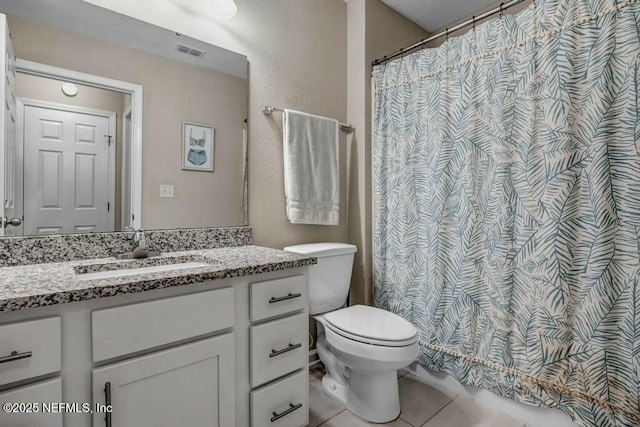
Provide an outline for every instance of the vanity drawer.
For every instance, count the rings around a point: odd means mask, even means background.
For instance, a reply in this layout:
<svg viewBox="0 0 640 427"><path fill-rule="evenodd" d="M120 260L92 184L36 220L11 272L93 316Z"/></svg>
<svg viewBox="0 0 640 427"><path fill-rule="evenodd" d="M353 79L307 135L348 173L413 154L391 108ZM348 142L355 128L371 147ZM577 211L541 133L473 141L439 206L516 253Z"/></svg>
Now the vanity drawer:
<svg viewBox="0 0 640 427"><path fill-rule="evenodd" d="M301 275L291 277L254 283L251 284L251 321L254 322L292 312L303 309L307 303L307 291L306 276Z"/></svg>
<svg viewBox="0 0 640 427"><path fill-rule="evenodd" d="M216 290L95 311L92 312L92 353L94 362L101 361L121 356L233 327L234 320L234 288L224 288Z"/></svg>
<svg viewBox="0 0 640 427"><path fill-rule="evenodd" d="M251 392L251 426L256 427L272 426L277 427L299 427L307 425L309 412L308 403L308 376L305 370L277 382Z"/></svg>
<svg viewBox="0 0 640 427"><path fill-rule="evenodd" d="M61 317L55 317L32 321L0 325L0 385L6 384L56 372L61 370Z"/></svg>
<svg viewBox="0 0 640 427"><path fill-rule="evenodd" d="M55 379L34 384L23 387L11 389L0 393L0 403L23 403L27 405L22 411L16 412L12 412L0 411L0 426L18 426L41 427L63 427L63 417L62 412L44 412L43 404L62 402L62 393L61 378Z"/></svg>
<svg viewBox="0 0 640 427"><path fill-rule="evenodd" d="M255 387L303 367L308 361L307 337L308 333L308 318L306 313L297 315L250 327L251 355L251 386Z"/></svg>

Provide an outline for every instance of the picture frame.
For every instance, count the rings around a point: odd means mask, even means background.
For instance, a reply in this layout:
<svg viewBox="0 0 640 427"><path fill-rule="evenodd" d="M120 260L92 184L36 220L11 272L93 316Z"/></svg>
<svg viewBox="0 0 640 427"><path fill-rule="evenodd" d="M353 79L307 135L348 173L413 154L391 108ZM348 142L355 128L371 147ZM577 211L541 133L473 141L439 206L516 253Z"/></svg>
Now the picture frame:
<svg viewBox="0 0 640 427"><path fill-rule="evenodd" d="M214 162L215 132L215 128L211 125L189 122L183 122L182 163L182 170L210 172L214 172Z"/></svg>

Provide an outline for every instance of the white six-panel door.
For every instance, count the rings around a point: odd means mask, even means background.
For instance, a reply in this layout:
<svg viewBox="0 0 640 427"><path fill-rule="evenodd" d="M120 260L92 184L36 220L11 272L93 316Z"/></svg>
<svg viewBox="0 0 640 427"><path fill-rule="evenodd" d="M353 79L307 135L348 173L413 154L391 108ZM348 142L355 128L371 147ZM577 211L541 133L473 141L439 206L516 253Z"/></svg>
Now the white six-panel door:
<svg viewBox="0 0 640 427"><path fill-rule="evenodd" d="M110 191L110 151L108 135L115 135L111 130L111 120L115 121L114 115L104 114L80 113L72 107L48 105L40 106L26 100L24 108L24 230L25 234L52 234L82 232L114 231L111 212L114 208Z"/></svg>
<svg viewBox="0 0 640 427"><path fill-rule="evenodd" d="M19 156L16 138L16 108L15 85L15 58L5 14L0 14L0 48L5 53L0 60L0 77L3 82L0 86L0 98L3 102L3 113L0 117L0 167L2 171L0 175L0 236L21 234L21 229L18 222L5 228L3 218L12 219L21 219L21 206L16 200L18 195L17 180L19 169Z"/></svg>

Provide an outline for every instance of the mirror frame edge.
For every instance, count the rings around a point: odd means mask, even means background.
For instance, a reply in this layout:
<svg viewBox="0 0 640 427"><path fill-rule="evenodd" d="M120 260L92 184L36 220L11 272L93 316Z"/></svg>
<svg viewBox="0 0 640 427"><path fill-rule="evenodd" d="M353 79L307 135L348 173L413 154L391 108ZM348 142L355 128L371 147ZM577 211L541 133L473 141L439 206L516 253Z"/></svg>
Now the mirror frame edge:
<svg viewBox="0 0 640 427"><path fill-rule="evenodd" d="M71 82L124 93L130 93L132 97L131 101L132 111L131 123L132 129L131 152L131 210L133 217L130 225L136 229L141 229L142 211L142 129L143 105L143 86L132 83L53 66L22 59L16 57L15 62L16 72L43 77L54 78Z"/></svg>

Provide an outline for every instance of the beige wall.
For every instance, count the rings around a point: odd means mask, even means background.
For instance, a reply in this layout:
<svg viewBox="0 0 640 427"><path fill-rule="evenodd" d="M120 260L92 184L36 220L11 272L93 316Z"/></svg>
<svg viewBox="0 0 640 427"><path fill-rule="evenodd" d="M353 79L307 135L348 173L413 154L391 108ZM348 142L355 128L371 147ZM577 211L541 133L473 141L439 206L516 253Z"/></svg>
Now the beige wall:
<svg viewBox="0 0 640 427"><path fill-rule="evenodd" d="M347 59L346 36L346 6L342 0L279 0L275 1L253 0L239 1L239 14L226 25L234 36L229 46L233 50L246 54L250 61L249 141L249 222L254 228L255 243L278 248L293 244L322 241L347 241L347 187L346 182L348 163L346 156L349 137L341 133L340 169L341 183L340 226L291 225L286 218L284 193L281 115L266 118L262 113L262 107L266 105L295 109L334 118L342 122L347 121L346 106L347 79L346 74Z"/></svg>
<svg viewBox="0 0 640 427"><path fill-rule="evenodd" d="M284 191L281 116L265 117L261 111L264 105L295 109L346 121L347 62L346 35L346 6L342 0L284 0L274 1L238 1L239 12L237 32L238 38L233 49L248 56L250 63L249 223L254 227L255 243L262 245L279 248L292 244L322 241L347 241L347 198L346 173L348 166L346 156L349 137L341 133L340 169L341 187L341 213L339 226L292 225L286 220Z"/></svg>
<svg viewBox="0 0 640 427"><path fill-rule="evenodd" d="M121 145L123 104L125 95L121 93L103 89L76 84L78 91L77 95L70 97L63 94L61 89L62 81L43 77L18 73L16 79L16 97L25 98L50 102L111 112L116 113L116 134L114 138L116 144L116 152L120 153ZM121 211L119 202L121 191L121 164L119 154L116 162L115 205L115 230L121 229Z"/></svg>
<svg viewBox="0 0 640 427"><path fill-rule="evenodd" d="M351 151L353 168L350 175L349 241L359 247L354 266L351 291L351 302L355 304L360 303L371 304L372 288L372 241L371 144L371 83L372 61L416 42L428 35L425 30L398 14L379 0L348 0L349 21L348 114L349 121L355 124L357 129Z"/></svg>
<svg viewBox="0 0 640 427"><path fill-rule="evenodd" d="M144 87L143 124L143 174L142 225L147 228L189 227L240 224L242 185L242 131L248 97L246 80L154 56L135 50L107 43L19 18L10 16L9 20L16 56L20 58L139 84ZM215 127L215 156L214 173L181 170L182 121L210 124ZM175 199L159 199L159 184L175 184Z"/></svg>

